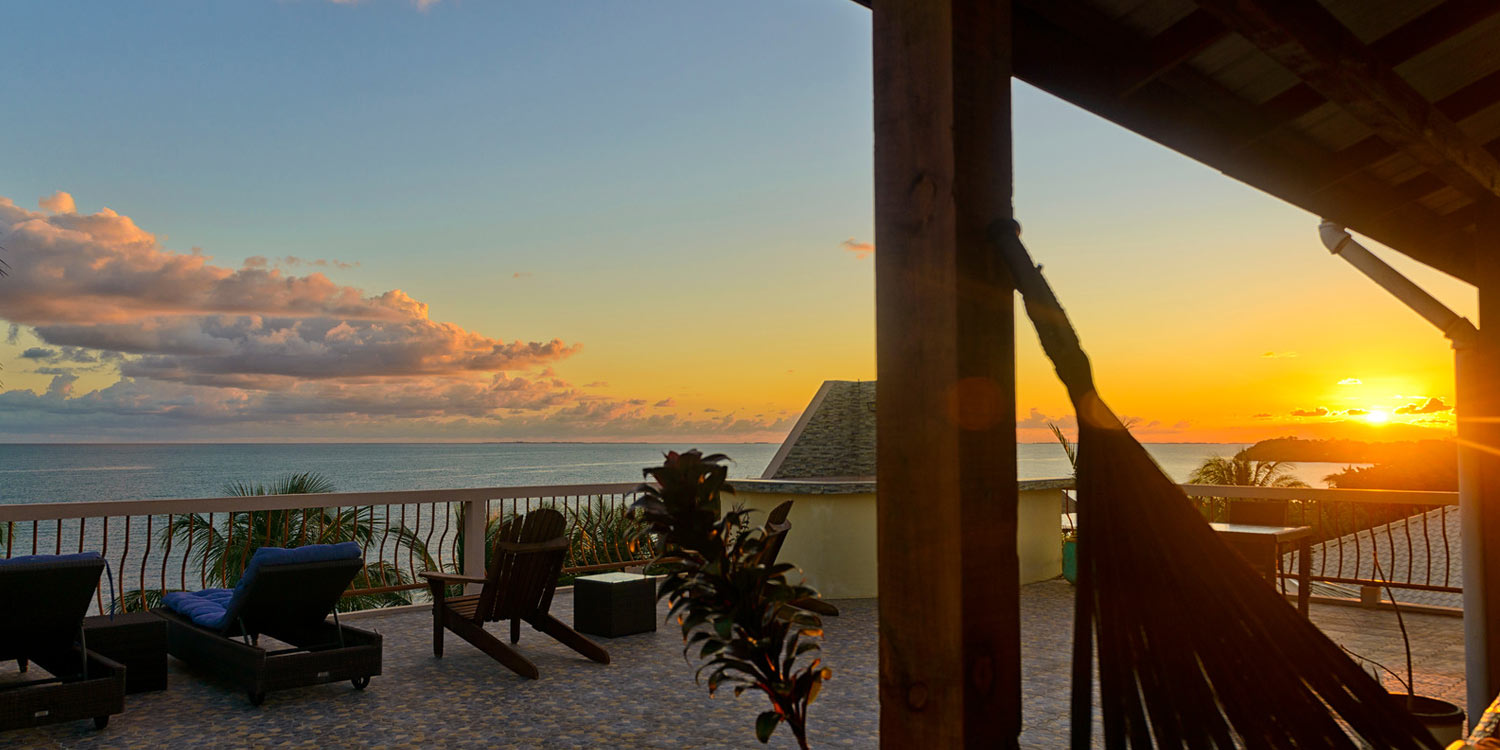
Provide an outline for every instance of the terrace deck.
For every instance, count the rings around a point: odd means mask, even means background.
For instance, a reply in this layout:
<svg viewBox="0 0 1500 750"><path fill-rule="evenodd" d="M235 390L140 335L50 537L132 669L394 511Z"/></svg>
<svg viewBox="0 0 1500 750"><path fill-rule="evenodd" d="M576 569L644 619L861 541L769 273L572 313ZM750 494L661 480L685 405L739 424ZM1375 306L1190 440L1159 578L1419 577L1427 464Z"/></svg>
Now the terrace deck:
<svg viewBox="0 0 1500 750"><path fill-rule="evenodd" d="M512 674L481 653L453 637L442 660L432 658L430 614L408 611L362 615L357 624L380 631L385 638L384 672L362 693L342 684L272 693L261 708L250 707L243 694L171 660L168 691L128 696L125 711L98 733L89 721L0 734L0 748L274 748L520 747L525 748L754 748L753 722L763 703L749 695L736 700L728 689L712 700L692 682L692 667L683 661L676 628L600 642L613 654L610 666L594 664L546 637L526 629L519 646L541 669L541 680L529 681ZM878 738L876 600L837 601L844 615L827 619L824 657L835 673L811 712L811 741L816 748L875 748ZM1022 587L1025 732L1021 736L1022 747L1065 748L1073 588L1058 579ZM1460 618L1412 613L1406 620L1413 641L1419 691L1459 703L1463 700L1463 638ZM1391 612L1313 604L1312 619L1338 642L1395 668L1401 660L1400 638ZM561 590L553 612L571 622L571 594ZM782 727L769 747L795 748L791 734ZM16 677L14 662L0 666L0 684Z"/></svg>

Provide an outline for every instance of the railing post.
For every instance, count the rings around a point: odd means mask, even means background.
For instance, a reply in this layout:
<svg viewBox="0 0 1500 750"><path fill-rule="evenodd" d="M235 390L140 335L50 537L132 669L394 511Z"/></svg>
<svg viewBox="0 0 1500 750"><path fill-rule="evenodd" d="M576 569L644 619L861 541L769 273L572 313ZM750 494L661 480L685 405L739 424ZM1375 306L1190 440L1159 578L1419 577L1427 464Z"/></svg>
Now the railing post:
<svg viewBox="0 0 1500 750"><path fill-rule="evenodd" d="M486 529L488 500L465 500L462 509L462 523L463 547L462 574L474 576L485 576L485 567ZM479 593L481 586L477 584L467 584L465 588L467 594Z"/></svg>

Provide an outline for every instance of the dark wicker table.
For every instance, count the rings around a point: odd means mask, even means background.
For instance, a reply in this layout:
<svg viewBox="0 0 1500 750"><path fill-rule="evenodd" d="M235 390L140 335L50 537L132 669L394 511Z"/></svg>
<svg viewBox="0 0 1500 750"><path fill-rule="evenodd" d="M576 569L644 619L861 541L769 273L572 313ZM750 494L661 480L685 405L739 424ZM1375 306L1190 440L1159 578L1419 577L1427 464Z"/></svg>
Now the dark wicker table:
<svg viewBox="0 0 1500 750"><path fill-rule="evenodd" d="M608 573L577 578L574 583L574 626L579 632L612 638L656 630L655 579L643 575L624 573Z"/></svg>
<svg viewBox="0 0 1500 750"><path fill-rule="evenodd" d="M88 649L126 666L126 690L128 694L165 689L167 685L167 623L156 615L148 612L132 613L89 617L84 619L84 631Z"/></svg>

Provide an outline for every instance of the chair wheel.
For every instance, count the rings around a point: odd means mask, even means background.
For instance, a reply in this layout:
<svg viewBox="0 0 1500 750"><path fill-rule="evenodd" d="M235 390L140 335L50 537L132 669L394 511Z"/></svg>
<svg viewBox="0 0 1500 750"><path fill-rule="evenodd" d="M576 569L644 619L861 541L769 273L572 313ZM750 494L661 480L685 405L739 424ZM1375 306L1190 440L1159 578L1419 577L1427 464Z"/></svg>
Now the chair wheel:
<svg viewBox="0 0 1500 750"><path fill-rule="evenodd" d="M370 676L364 676L351 679L351 683L356 690L363 690L370 684Z"/></svg>
<svg viewBox="0 0 1500 750"><path fill-rule="evenodd" d="M263 704L266 695L265 691L250 691L248 695L249 702L254 706L259 706Z"/></svg>
<svg viewBox="0 0 1500 750"><path fill-rule="evenodd" d="M109 715L99 716L93 718L94 725L96 730L102 730L106 728L109 722Z"/></svg>

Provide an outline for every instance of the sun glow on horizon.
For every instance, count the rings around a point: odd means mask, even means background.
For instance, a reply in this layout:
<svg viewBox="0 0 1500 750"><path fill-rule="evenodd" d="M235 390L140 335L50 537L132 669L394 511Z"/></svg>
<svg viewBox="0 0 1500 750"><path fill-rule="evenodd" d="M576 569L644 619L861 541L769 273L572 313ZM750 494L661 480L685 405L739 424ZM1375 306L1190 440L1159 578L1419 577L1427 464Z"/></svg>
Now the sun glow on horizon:
<svg viewBox="0 0 1500 750"><path fill-rule="evenodd" d="M1389 412L1381 410L1372 410L1363 415L1366 422L1373 425L1379 425L1387 423L1391 417Z"/></svg>

